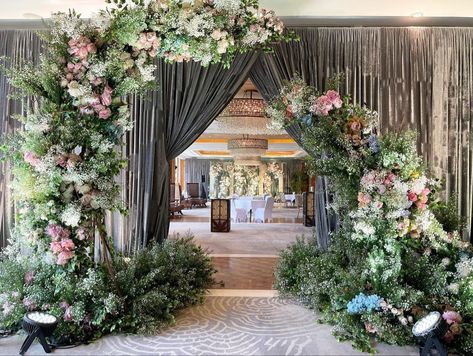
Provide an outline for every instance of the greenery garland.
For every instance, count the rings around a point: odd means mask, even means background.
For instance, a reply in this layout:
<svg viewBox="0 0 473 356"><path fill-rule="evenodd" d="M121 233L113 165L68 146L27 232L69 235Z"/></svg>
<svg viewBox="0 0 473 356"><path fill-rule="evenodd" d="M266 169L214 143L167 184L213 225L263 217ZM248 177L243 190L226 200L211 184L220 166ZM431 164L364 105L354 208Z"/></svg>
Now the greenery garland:
<svg viewBox="0 0 473 356"><path fill-rule="evenodd" d="M411 332L412 324L429 311L438 310L449 325L445 340L453 350L465 354L473 353L473 254L470 244L459 239L458 213L445 214L445 204L433 204L433 211L429 208L439 190L437 181L429 178L415 147L415 135L409 133L380 136L376 134L378 117L375 112L351 103L349 97L342 98L336 90L339 78L332 80L329 91L321 92L305 84L298 76L282 88L281 93L267 108L275 126L300 125L304 147L309 154L312 174L329 177L336 200L328 207L338 213L341 219L340 232L333 234L330 248L323 252L310 242L299 241L282 254L277 272L277 288L284 294L297 297L322 312L322 321L335 325L334 334L341 339L349 339L361 350L374 352L370 337L390 343L404 344L414 342ZM443 226L432 212L439 212Z"/></svg>
<svg viewBox="0 0 473 356"><path fill-rule="evenodd" d="M284 27L273 11L259 10L257 0L156 0L150 1L134 0L129 4L124 0L113 0L115 6L100 13L90 20L84 20L74 12L54 14L48 24L49 30L42 34L46 51L37 68L28 64L7 71L12 84L37 100L37 109L21 119L26 129L6 147L13 161L13 187L18 214L11 244L2 260L5 265L5 282L0 284L0 326L9 329L17 329L20 315L28 310L46 310L60 318L60 331L72 341L88 339L102 333L117 330L141 330L143 319L127 318L133 313L144 315L151 304L150 293L163 308L154 316L158 321L167 319L165 315L197 298L210 283L212 270L202 251L186 244L177 246L190 254L182 261L182 270L196 280L183 286L155 282L163 265L149 261L146 268L129 280L133 289L142 277L149 282L140 292L130 289L119 276L125 257L118 257L104 226L105 211L126 210L119 198L120 189L114 178L126 164L119 151L124 132L131 127L128 105L124 98L130 93L142 93L155 86L153 58L163 58L168 62L198 61L205 66L211 63L221 63L228 68L236 53L261 48L268 51L272 42L294 38L291 34L284 34ZM191 296L184 303L175 288L182 288ZM147 259L153 260L162 253L159 246ZM22 278L23 266L30 266ZM139 263L139 256L129 263ZM92 293L98 287L102 292Z"/></svg>

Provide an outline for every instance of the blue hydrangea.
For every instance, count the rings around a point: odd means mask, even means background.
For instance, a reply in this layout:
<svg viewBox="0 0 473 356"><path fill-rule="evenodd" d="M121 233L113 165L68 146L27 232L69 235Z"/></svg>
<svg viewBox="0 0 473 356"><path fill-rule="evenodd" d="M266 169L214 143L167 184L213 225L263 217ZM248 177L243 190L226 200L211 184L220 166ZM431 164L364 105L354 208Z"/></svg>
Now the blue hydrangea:
<svg viewBox="0 0 473 356"><path fill-rule="evenodd" d="M370 148L373 153L378 153L380 150L380 145L378 140L377 135L371 134L368 139L368 143Z"/></svg>
<svg viewBox="0 0 473 356"><path fill-rule="evenodd" d="M313 115L309 114L301 118L301 121L307 125L311 125L312 123L312 116Z"/></svg>
<svg viewBox="0 0 473 356"><path fill-rule="evenodd" d="M376 295L367 295L360 293L350 301L347 305L347 309L350 314L359 314L368 313L372 311L380 308L380 304L381 298Z"/></svg>

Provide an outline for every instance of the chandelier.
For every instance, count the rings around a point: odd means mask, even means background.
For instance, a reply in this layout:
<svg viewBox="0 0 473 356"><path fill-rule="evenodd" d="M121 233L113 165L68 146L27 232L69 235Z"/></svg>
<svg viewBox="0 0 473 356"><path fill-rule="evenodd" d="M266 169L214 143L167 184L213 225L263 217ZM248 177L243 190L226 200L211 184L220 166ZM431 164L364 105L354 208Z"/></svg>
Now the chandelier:
<svg viewBox="0 0 473 356"><path fill-rule="evenodd" d="M230 153L234 158L235 164L246 165L258 165L261 161L261 156L265 154L268 148L268 140L264 139L255 138L251 138L247 135L244 134L242 138L228 140L227 148Z"/></svg>
<svg viewBox="0 0 473 356"><path fill-rule="evenodd" d="M265 117L265 109L266 105L264 100L262 99L253 98L253 93L257 91L253 90L249 90L245 92L245 96L249 97L237 98L233 98L227 106L219 116L223 118L230 117L256 117L261 118Z"/></svg>

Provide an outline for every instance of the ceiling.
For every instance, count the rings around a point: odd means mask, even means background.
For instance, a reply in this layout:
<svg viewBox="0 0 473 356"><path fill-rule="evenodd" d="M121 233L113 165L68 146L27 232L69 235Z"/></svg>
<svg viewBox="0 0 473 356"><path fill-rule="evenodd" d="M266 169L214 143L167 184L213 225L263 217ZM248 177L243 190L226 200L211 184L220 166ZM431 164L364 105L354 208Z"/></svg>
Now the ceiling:
<svg viewBox="0 0 473 356"><path fill-rule="evenodd" d="M261 6L275 10L279 16L322 17L387 16L410 16L419 12L428 17L473 17L473 8L471 0L399 0L395 1L389 0L298 0L260 0ZM60 11L66 11L70 8L74 8L85 17L89 17L93 13L100 9L105 8L105 0L2 0L2 10L0 14L0 19L18 19L48 17L51 12Z"/></svg>
<svg viewBox="0 0 473 356"><path fill-rule="evenodd" d="M180 157L182 159L192 158L213 159L230 159L231 157L227 148L228 140L234 138L241 138L243 134L247 134L253 137L263 138L268 140L268 149L266 155L261 157L269 159L274 158L282 159L303 158L306 154L284 130L280 131L271 131L266 129L266 123L264 118L228 118L235 123L232 125L218 126L218 117L207 129ZM247 90L256 91L256 86L248 79L235 96L237 98L244 97ZM253 98L261 98L258 92L254 92Z"/></svg>

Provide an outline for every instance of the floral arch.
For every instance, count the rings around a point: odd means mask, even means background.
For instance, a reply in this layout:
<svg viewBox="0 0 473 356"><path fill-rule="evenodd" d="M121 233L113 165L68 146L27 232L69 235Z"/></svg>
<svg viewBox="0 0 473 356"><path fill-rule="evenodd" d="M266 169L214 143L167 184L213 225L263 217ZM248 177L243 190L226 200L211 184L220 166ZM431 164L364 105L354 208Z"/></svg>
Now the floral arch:
<svg viewBox="0 0 473 356"><path fill-rule="evenodd" d="M302 133L301 143L310 156L310 164L314 175L328 177L335 197L327 208L335 212L340 218L340 229L332 234L330 247L323 251L310 242L300 241L282 254L277 273L277 288L284 294L297 297L313 308L322 312L322 320L334 325L334 334L341 340L351 340L354 346L364 351L376 352L371 342L373 337L381 341L402 345L415 343L412 333L413 324L430 311L439 311L449 327L444 339L450 350L469 355L473 350L473 251L469 242L462 241L459 234L462 228L455 205L449 209L439 198L441 187L438 180L430 178L415 148L416 136L412 133L378 135L378 114L366 108L352 104L349 97L341 97L337 90L343 77L337 76L330 81L328 90L322 93L296 76L282 88L280 95L267 108L275 126L281 127L296 126Z"/></svg>
<svg viewBox="0 0 473 356"><path fill-rule="evenodd" d="M293 38L273 12L258 8L258 0L154 0L145 2L141 0L112 0L113 5L90 20L84 20L74 12L54 14L48 24L48 31L41 34L46 44L46 52L37 67L27 64L7 71L13 85L21 90L23 94L36 97L37 109L22 118L25 130L10 142L14 179L12 184L18 211L13 237L6 255L2 257L0 277L0 324L6 329L15 329L26 310L46 310L61 319L59 331L66 341L86 340L114 330L137 331L149 328L148 332L171 320L174 310L201 300L211 281L212 268L204 252L187 241L153 247L130 256L117 255L104 224L105 211L127 211L119 199L119 188L114 178L126 164L116 146L122 145L122 135L132 126L126 95L156 88L153 59L161 58L170 63L196 60L204 66L220 63L228 67L237 53L260 49L268 51L272 43ZM151 317L148 308L154 308L155 315ZM166 280L159 280L159 269ZM162 267L153 271L152 264Z"/></svg>

